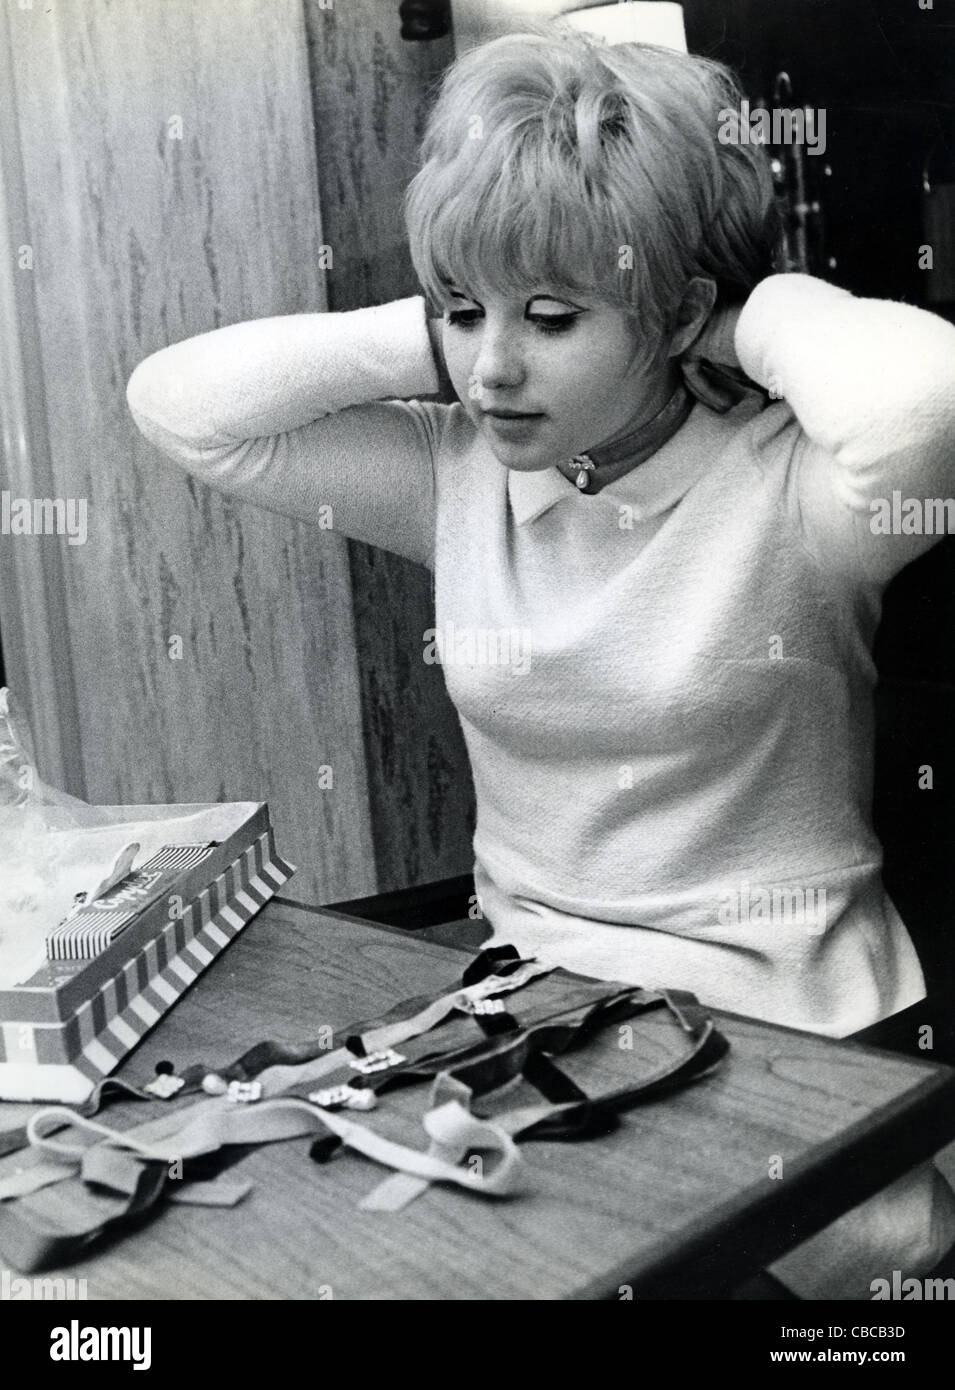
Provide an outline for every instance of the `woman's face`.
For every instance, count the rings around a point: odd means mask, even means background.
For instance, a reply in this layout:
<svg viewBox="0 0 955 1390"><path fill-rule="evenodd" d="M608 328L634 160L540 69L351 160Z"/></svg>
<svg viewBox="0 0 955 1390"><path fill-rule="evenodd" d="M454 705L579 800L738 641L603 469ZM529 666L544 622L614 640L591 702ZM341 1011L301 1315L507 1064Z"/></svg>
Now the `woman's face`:
<svg viewBox="0 0 955 1390"><path fill-rule="evenodd" d="M482 290L478 299L456 284L447 290L452 304L445 314L443 341L448 372L458 397L499 462L519 471L543 470L601 443L650 418L663 406L674 388L672 363L648 367L628 317L608 303L543 286L529 299Z"/></svg>

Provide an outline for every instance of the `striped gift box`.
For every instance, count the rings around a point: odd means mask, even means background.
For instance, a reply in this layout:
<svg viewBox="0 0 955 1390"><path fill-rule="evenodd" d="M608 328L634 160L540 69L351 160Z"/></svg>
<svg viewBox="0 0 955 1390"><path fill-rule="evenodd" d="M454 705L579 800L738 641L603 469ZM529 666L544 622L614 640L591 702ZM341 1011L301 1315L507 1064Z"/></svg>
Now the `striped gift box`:
<svg viewBox="0 0 955 1390"><path fill-rule="evenodd" d="M173 891L176 882L187 871L212 854L214 845L171 845L164 847L139 868L124 876L114 887L94 901L79 908L49 933L47 940L47 957L52 960L76 960L93 959L104 951L127 926L131 924L150 903Z"/></svg>
<svg viewBox="0 0 955 1390"><path fill-rule="evenodd" d="M269 825L172 917L159 917L159 928L142 942L131 925L119 939L120 946L128 933L134 949L70 1013L55 1022L0 1021L0 1095L7 1099L81 1101L97 1082L112 1071L295 871L276 851L273 828ZM87 976L96 962L83 962Z"/></svg>

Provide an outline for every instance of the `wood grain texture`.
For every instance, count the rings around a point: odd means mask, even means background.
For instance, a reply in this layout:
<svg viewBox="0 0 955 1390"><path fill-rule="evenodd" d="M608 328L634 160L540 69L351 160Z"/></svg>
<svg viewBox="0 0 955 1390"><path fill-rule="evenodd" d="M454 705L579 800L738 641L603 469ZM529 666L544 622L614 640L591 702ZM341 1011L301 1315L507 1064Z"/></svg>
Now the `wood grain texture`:
<svg viewBox="0 0 955 1390"><path fill-rule="evenodd" d="M0 127L0 479L13 498L53 497L48 425L34 291L33 242L26 195L18 115L12 96L14 83L11 25L18 18L9 6L0 15ZM9 684L18 697L31 731L40 776L49 783L80 797L85 791L80 750L63 732L78 727L70 637L65 618L62 550L54 537L10 534L0 538L0 659L0 684Z"/></svg>
<svg viewBox="0 0 955 1390"><path fill-rule="evenodd" d="M85 546L63 547L67 609L80 709L79 739L90 800L109 802L268 799L284 853L299 865L298 891L317 899L374 887L347 552L340 538L238 505L183 477L141 440L127 412L123 390L134 365L159 346L232 321L327 307L319 254L322 238L305 39L300 0L84 0L84 4L11 8L19 125L36 263L35 286L54 480L60 496L88 498L89 538ZM170 659L168 642L181 636L182 660ZM332 786L321 786L321 767L332 768Z"/></svg>
<svg viewBox="0 0 955 1390"><path fill-rule="evenodd" d="M318 0L304 0L324 233L334 259L327 278L330 309L342 311L418 293L405 238L401 207L404 191L417 166L417 150L434 86L453 55L450 38L423 44L401 40L397 4L356 0L326 10ZM471 870L475 795L458 719L447 695L440 669L424 665L422 633L434 623L429 572L400 557L352 542L349 549L369 800L378 888L385 890Z"/></svg>
<svg viewBox="0 0 955 1390"><path fill-rule="evenodd" d="M546 1299L615 1296L619 1283L631 1283L638 1298L667 1285L673 1297L703 1282L712 1297L889 1181L955 1134L955 1074L948 1069L723 1014L718 1021L732 1045L721 1071L684 1091L631 1110L611 1136L584 1144L533 1143L522 1146L525 1174L522 1190L505 1200L482 1199L435 1186L398 1215L359 1211L357 1203L381 1181L382 1169L353 1153L340 1152L323 1167L309 1160L307 1138L264 1147L242 1158L232 1173L253 1179L256 1189L232 1211L169 1206L146 1225L64 1272L88 1279L89 1298L314 1298L330 1287L335 1299ZM400 933L271 903L126 1061L120 1073L139 1084L151 1078L158 1062L223 1066L261 1038L305 1040L327 1024L339 1041L347 1025L382 1012L401 998L451 988L469 957ZM683 1048L671 1021L654 1012L633 1021L633 1051L619 1051L620 1077L649 1074ZM412 1092L394 1091L383 1102L402 1125ZM117 1106L108 1117L120 1125L142 1119L141 1108ZM768 1156L783 1157L785 1181L768 1178ZM587 1067L561 1060L586 1085ZM0 1161L0 1174L18 1162L12 1155Z"/></svg>

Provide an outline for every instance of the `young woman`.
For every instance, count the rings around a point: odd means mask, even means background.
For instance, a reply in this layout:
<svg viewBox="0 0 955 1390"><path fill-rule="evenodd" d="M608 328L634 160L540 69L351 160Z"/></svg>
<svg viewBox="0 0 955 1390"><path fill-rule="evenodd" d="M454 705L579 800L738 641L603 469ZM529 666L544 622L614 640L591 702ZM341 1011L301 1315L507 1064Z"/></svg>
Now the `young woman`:
<svg viewBox="0 0 955 1390"><path fill-rule="evenodd" d="M421 297L344 314L306 314L239 324L166 348L138 366L127 388L136 423L161 450L212 486L307 521L329 506L336 530L412 558L434 570L437 648L467 741L477 796L475 887L496 939L598 977L689 988L712 1005L842 1037L922 998L925 989L915 950L880 880L881 851L871 826L873 639L885 583L935 537L882 532L885 499L951 495L955 425L955 330L934 316L896 303L864 301L804 275L768 275L773 199L763 150L725 137L741 94L719 64L640 45L612 46L561 32L505 37L462 58L445 78L407 204L410 247L424 290L444 321L430 322ZM955 1236L935 1178L917 1178L920 1240L908 1253L929 1264ZM431 403L445 367L459 404Z"/></svg>

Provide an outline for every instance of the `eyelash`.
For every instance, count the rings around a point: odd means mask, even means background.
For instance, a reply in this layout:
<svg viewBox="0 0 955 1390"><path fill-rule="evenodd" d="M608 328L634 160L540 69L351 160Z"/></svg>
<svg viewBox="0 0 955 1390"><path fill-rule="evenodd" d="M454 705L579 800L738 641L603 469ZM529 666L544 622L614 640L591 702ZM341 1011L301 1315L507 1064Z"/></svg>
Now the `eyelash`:
<svg viewBox="0 0 955 1390"><path fill-rule="evenodd" d="M578 315L573 313L565 315L529 316L526 321L532 323L538 330L546 335L555 335L567 332L573 325ZM448 312L447 321L450 325L465 331L475 328L482 316L479 310L458 310Z"/></svg>

